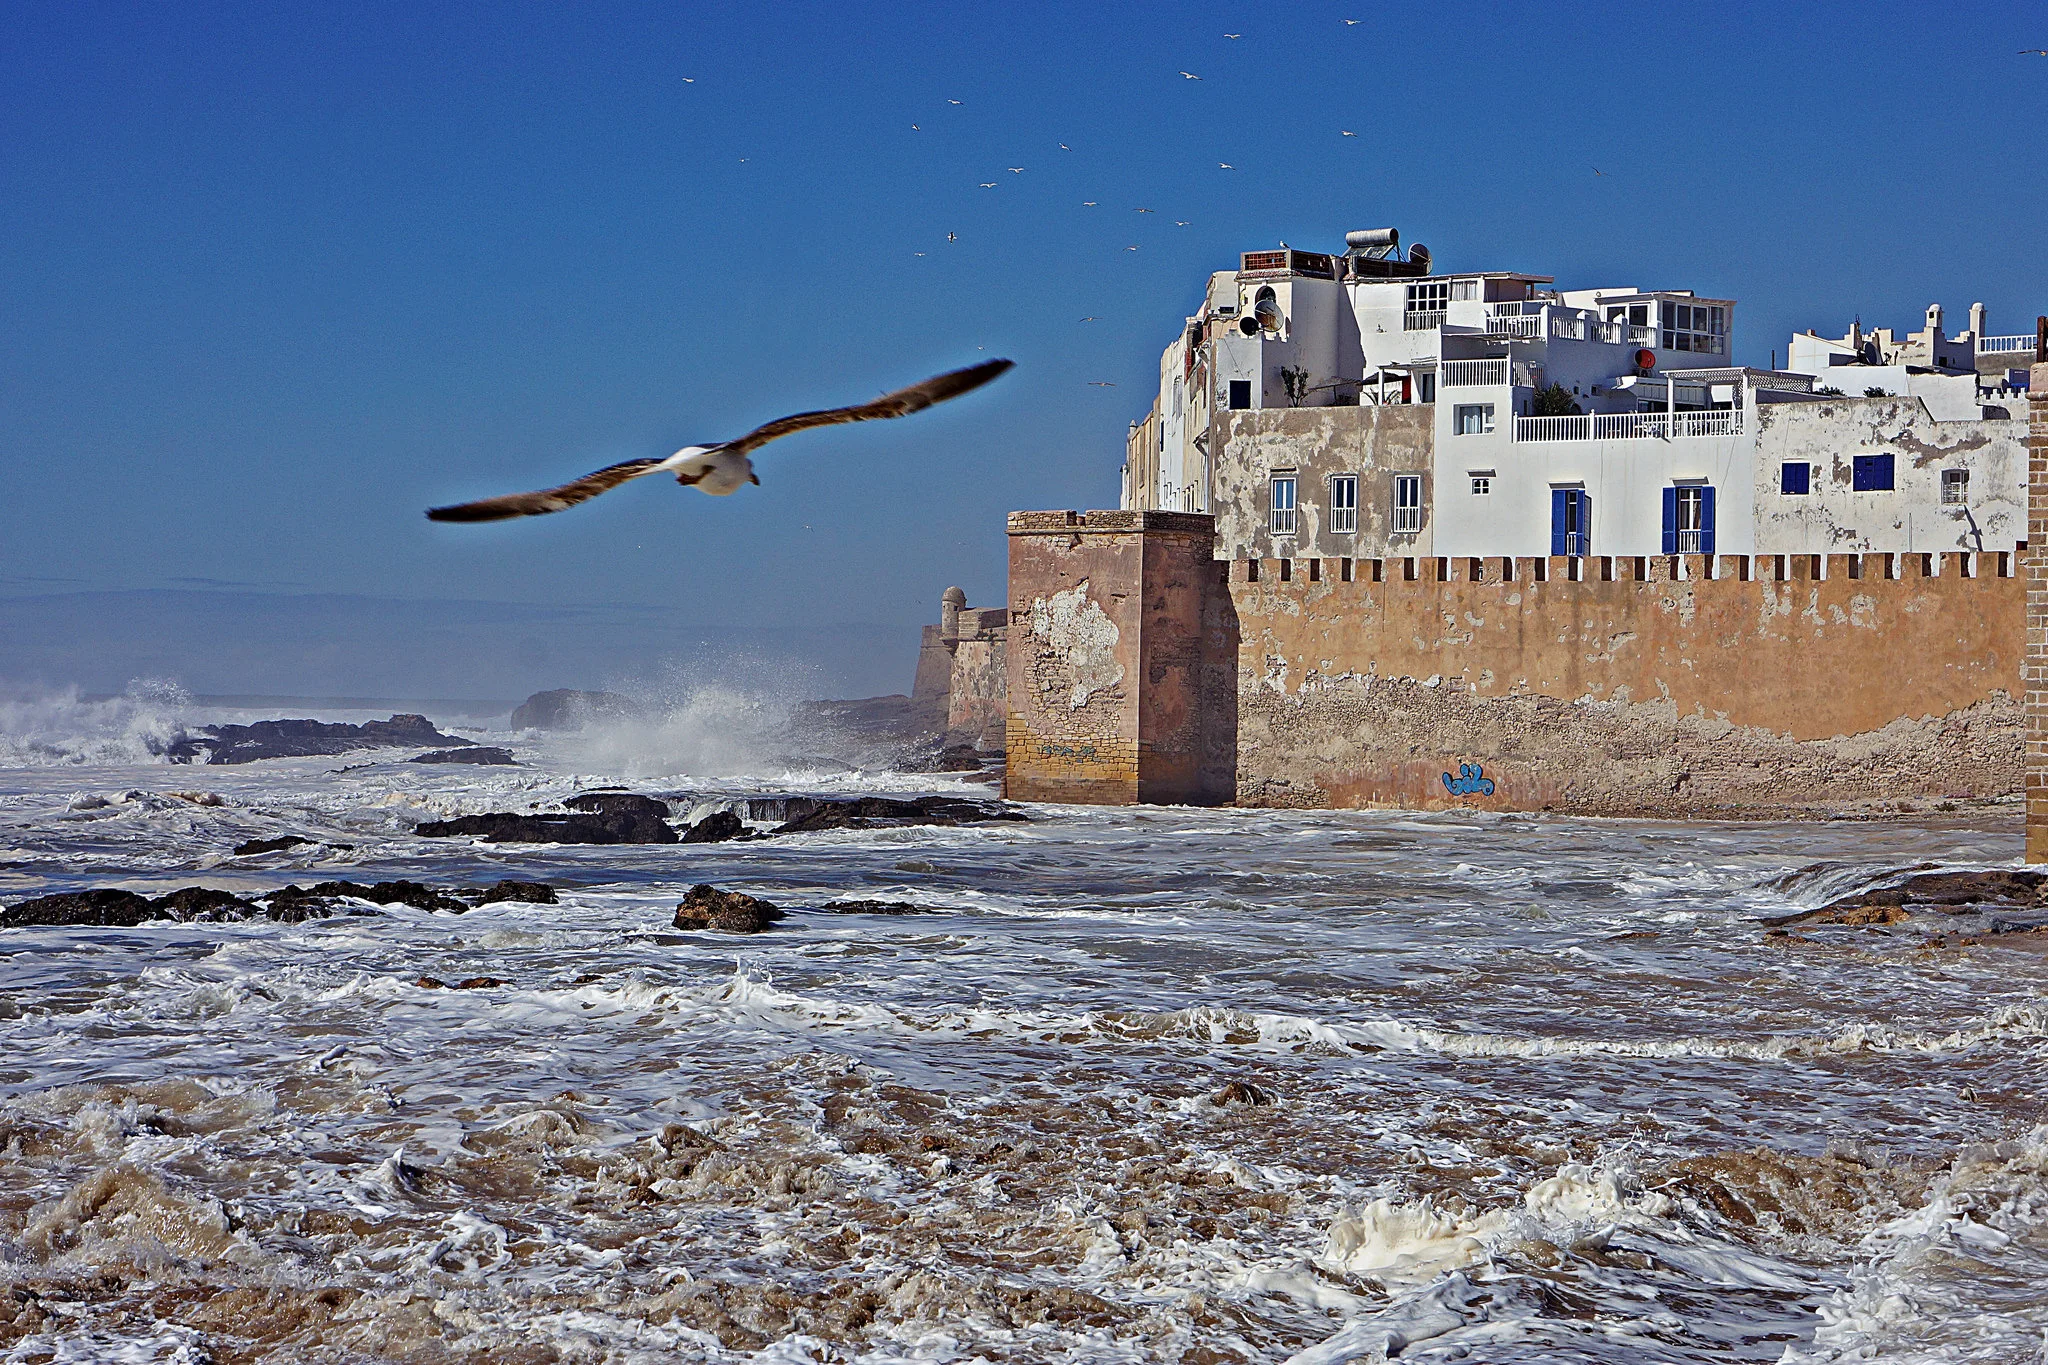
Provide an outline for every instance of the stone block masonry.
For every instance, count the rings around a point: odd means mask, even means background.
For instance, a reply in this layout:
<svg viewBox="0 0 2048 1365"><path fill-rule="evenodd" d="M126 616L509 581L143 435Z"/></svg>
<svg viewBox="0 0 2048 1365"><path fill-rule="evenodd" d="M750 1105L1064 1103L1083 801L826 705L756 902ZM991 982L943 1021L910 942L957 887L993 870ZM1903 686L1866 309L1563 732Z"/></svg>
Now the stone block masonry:
<svg viewBox="0 0 2048 1365"><path fill-rule="evenodd" d="M1209 560L1209 519L1186 513L1013 514L1007 737L1009 794L1020 799L1093 802L1234 800L1243 805L1449 807L1675 816L1760 815L2018 792L2022 767L2022 667L2031 638L2048 658L2048 621L2027 632L2024 567L2012 554L1505 559Z"/></svg>
<svg viewBox="0 0 2048 1365"><path fill-rule="evenodd" d="M2036 362L2030 371L2028 459L2027 548L2023 553L2025 592L2025 655L2024 678L2025 733L2025 858L2032 863L2048 862L2048 317L2037 322Z"/></svg>

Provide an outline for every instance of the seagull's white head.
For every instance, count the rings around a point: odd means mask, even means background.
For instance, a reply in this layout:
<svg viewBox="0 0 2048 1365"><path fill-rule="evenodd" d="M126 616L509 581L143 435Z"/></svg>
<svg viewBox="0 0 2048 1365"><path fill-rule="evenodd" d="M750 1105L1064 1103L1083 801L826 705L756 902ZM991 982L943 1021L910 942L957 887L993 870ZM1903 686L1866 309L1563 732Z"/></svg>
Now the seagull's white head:
<svg viewBox="0 0 2048 1365"><path fill-rule="evenodd" d="M678 482L714 496L730 495L746 485L759 483L748 457L731 451L722 445L685 447L663 463L662 467L674 471Z"/></svg>

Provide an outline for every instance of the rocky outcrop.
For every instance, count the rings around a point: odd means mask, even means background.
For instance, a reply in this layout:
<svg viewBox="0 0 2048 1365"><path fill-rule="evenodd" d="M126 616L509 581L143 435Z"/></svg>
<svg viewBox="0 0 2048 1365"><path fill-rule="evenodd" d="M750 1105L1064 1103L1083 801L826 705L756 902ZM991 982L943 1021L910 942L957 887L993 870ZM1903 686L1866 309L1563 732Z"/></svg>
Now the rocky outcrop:
<svg viewBox="0 0 2048 1365"><path fill-rule="evenodd" d="M408 762L427 764L468 764L502 766L517 766L511 750L501 747L475 745L464 748L432 751L413 756Z"/></svg>
<svg viewBox="0 0 2048 1365"><path fill-rule="evenodd" d="M682 834L682 842L687 843L721 842L747 836L747 827L738 815L730 811L717 811L692 825Z"/></svg>
<svg viewBox="0 0 2048 1365"><path fill-rule="evenodd" d="M440 732L422 715L394 715L387 721L371 721L359 725L293 719L204 727L178 736L165 750L168 760L181 763L237 764L273 758L331 755L372 748L444 746L469 746L473 741Z"/></svg>
<svg viewBox="0 0 2048 1365"><path fill-rule="evenodd" d="M784 912L770 902L742 893L725 891L707 884L700 884L691 888L677 908L673 923L678 929L712 929L733 933L758 933L784 917Z"/></svg>
<svg viewBox="0 0 2048 1365"><path fill-rule="evenodd" d="M909 902L866 899L851 899L831 902L819 908L826 913L892 916L903 916L941 913L936 910L918 906Z"/></svg>
<svg viewBox="0 0 2048 1365"><path fill-rule="evenodd" d="M922 796L909 799L866 797L844 799L792 798L786 804L782 823L772 832L776 835L842 829L861 829L917 825L945 826L992 821L1026 820L1021 811L1002 803L943 796Z"/></svg>
<svg viewBox="0 0 2048 1365"><path fill-rule="evenodd" d="M288 924L345 914L376 914L359 904L402 905L439 913L463 913L473 907L507 901L557 904L557 893L547 884L509 880L459 893L445 892L413 881L397 880L367 885L335 880L304 888L294 884L249 899L218 888L191 886L152 899L127 890L108 888L38 897L0 910L0 928L37 927L132 927L151 922L206 923L267 918Z"/></svg>
<svg viewBox="0 0 2048 1365"><path fill-rule="evenodd" d="M234 856L252 856L284 851L295 847L313 844L317 841L294 835L286 835L267 839L252 839L235 846L232 851Z"/></svg>
<svg viewBox="0 0 2048 1365"><path fill-rule="evenodd" d="M1772 928L1806 924L1832 924L1859 926L1895 924L1921 912L1961 916L1999 911L2048 911L2048 871L2000 869L1983 871L1915 872L1892 883L1844 896L1818 908L1759 920Z"/></svg>
<svg viewBox="0 0 2048 1365"><path fill-rule="evenodd" d="M624 793L582 793L564 803L578 813L565 814L490 813L422 823L413 832L422 837L471 837L494 843L663 844L679 842L679 836L667 822L668 806L657 799Z"/></svg>
<svg viewBox="0 0 2048 1365"><path fill-rule="evenodd" d="M630 698L610 692L557 689L532 694L511 713L510 724L513 730L534 729L546 731L580 730L593 721L636 719L647 715L646 708Z"/></svg>

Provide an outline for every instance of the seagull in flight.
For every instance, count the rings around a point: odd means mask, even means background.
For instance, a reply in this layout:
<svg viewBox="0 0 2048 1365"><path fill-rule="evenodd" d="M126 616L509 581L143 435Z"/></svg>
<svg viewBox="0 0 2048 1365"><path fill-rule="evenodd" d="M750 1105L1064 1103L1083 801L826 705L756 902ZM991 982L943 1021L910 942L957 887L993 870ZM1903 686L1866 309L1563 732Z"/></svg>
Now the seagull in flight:
<svg viewBox="0 0 2048 1365"><path fill-rule="evenodd" d="M1114 382L1102 381L1090 381L1090 386L1103 387L1114 387L1118 386Z"/></svg>
<svg viewBox="0 0 2048 1365"><path fill-rule="evenodd" d="M1225 33L1223 36L1227 39L1240 39L1242 35L1237 33Z"/></svg>
<svg viewBox="0 0 2048 1365"><path fill-rule="evenodd" d="M958 241L956 233L949 231L945 239L949 242L954 242Z"/></svg>
<svg viewBox="0 0 2048 1365"><path fill-rule="evenodd" d="M1098 205L1098 201L1082 201L1082 206L1093 207Z"/></svg>
<svg viewBox="0 0 2048 1365"><path fill-rule="evenodd" d="M1596 176L1603 176L1607 174L1596 167L1591 168Z"/></svg>
<svg viewBox="0 0 2048 1365"><path fill-rule="evenodd" d="M1100 320L1093 315L1081 318L1079 321L1085 323Z"/></svg>
<svg viewBox="0 0 2048 1365"><path fill-rule="evenodd" d="M921 129L919 125L913 123L911 127L913 131L920 131Z"/></svg>
<svg viewBox="0 0 2048 1365"><path fill-rule="evenodd" d="M997 359L945 373L866 403L796 414L771 421L730 442L687 446L666 459L642 458L619 462L560 487L429 509L426 516L435 521L481 522L552 513L581 503L631 480L661 472L673 472L679 483L718 497L728 495L748 484L760 483L748 456L775 439L811 428L904 416L972 391L1012 368L1012 360Z"/></svg>
<svg viewBox="0 0 2048 1365"><path fill-rule="evenodd" d="M1191 222L1187 220L1175 220L1175 226L1187 226L1191 225Z"/></svg>
<svg viewBox="0 0 2048 1365"><path fill-rule="evenodd" d="M1183 70L1178 73L1188 80L1202 80L1200 76Z"/></svg>
<svg viewBox="0 0 2048 1365"><path fill-rule="evenodd" d="M1006 169L1012 173L1022 173L1025 168L1019 167L1010 167Z"/></svg>
<svg viewBox="0 0 2048 1365"><path fill-rule="evenodd" d="M1223 163L1219 162L1219 168L1224 169L1236 169L1231 163Z"/></svg>
<svg viewBox="0 0 2048 1365"><path fill-rule="evenodd" d="M959 106L963 104L962 101L955 99L948 99L948 105Z"/></svg>
<svg viewBox="0 0 2048 1365"><path fill-rule="evenodd" d="M2041 49L2037 49L2021 50L2018 55L2039 55L2048 56L2048 47Z"/></svg>
<svg viewBox="0 0 2048 1365"><path fill-rule="evenodd" d="M1139 250L1139 247L1135 245L1130 245L1125 248L1125 250L1134 252Z"/></svg>
<svg viewBox="0 0 2048 1365"><path fill-rule="evenodd" d="M1149 208L1141 208L1137 208L1133 211L1140 213L1151 213L1155 212Z"/></svg>
<svg viewBox="0 0 2048 1365"><path fill-rule="evenodd" d="M695 83L695 78L683 77L679 79L684 83Z"/></svg>
<svg viewBox="0 0 2048 1365"><path fill-rule="evenodd" d="M1357 19L1345 19L1341 21L1347 26L1354 26L1360 23L1361 21Z"/></svg>
<svg viewBox="0 0 2048 1365"><path fill-rule="evenodd" d="M1349 130L1340 130L1342 136L1347 137L1355 137L1357 136L1356 132Z"/></svg>
<svg viewBox="0 0 2048 1365"><path fill-rule="evenodd" d="M1061 150L1071 150L1068 144L1062 143L1058 144Z"/></svg>
<svg viewBox="0 0 2048 1365"><path fill-rule="evenodd" d="M980 187L987 188L995 188L998 182L978 182Z"/></svg>

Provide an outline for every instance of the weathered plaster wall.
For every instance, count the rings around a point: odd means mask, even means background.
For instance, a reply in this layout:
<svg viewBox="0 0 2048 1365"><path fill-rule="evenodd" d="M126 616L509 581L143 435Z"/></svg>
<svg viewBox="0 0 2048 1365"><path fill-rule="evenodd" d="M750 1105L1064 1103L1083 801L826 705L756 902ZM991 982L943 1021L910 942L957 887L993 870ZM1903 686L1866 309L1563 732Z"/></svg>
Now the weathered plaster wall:
<svg viewBox="0 0 2048 1365"><path fill-rule="evenodd" d="M1745 813L1789 806L1819 808L1889 797L2008 794L2017 788L2023 589L2010 560L1900 556L1898 562L1722 557L1711 580L1700 557L1583 561L1586 581L1569 581L1569 560L1517 561L1507 582L1502 560L1419 560L1353 564L1353 582L1332 565L1315 582L1298 566L1284 583L1273 564L1249 583L1240 565L1229 586L1240 634L1238 798L1242 804L1447 806L1627 813ZM1442 780L1477 764L1491 791L1451 792Z"/></svg>
<svg viewBox="0 0 2048 1365"><path fill-rule="evenodd" d="M1007 660L1006 793L1014 799L1119 804L1135 801L1192 802L1228 800L1231 787L1228 766L1218 766L1206 722L1205 686L1227 686L1235 651L1216 667L1206 653L1208 615L1221 593L1221 571L1212 560L1210 518L1188 514L1119 511L1080 513L1015 513L1010 517L1010 634Z"/></svg>
<svg viewBox="0 0 2048 1365"><path fill-rule="evenodd" d="M2028 437L2028 552L2023 556L2026 590L2026 649L2024 705L2026 714L2025 855L2028 862L2048 862L2048 362L2033 365L2030 376L2031 425Z"/></svg>
<svg viewBox="0 0 2048 1365"><path fill-rule="evenodd" d="M1917 398L1845 398L1828 402L1761 405L1756 412L1756 552L1770 554L1822 549L1843 552L2011 551L2026 538L2026 421L1936 422ZM1893 453L1896 489L1888 492L1852 491L1852 460L1854 455ZM1788 460L1813 464L1812 492L1790 496L1780 493L1780 468ZM1940 503L1941 470L1968 469L1968 501L1958 507Z"/></svg>
<svg viewBox="0 0 2048 1365"><path fill-rule="evenodd" d="M1214 463L1212 498L1217 556L1223 559L1428 554L1436 496L1431 487L1434 405L1369 405L1217 412L1214 429L1222 450ZM1394 473L1418 473L1425 479L1422 533L1395 538L1391 533ZM1276 538L1270 533L1270 476L1277 468L1294 468L1297 476L1298 520L1296 536ZM1355 473L1359 478L1358 533L1339 535L1328 530L1329 476Z"/></svg>

